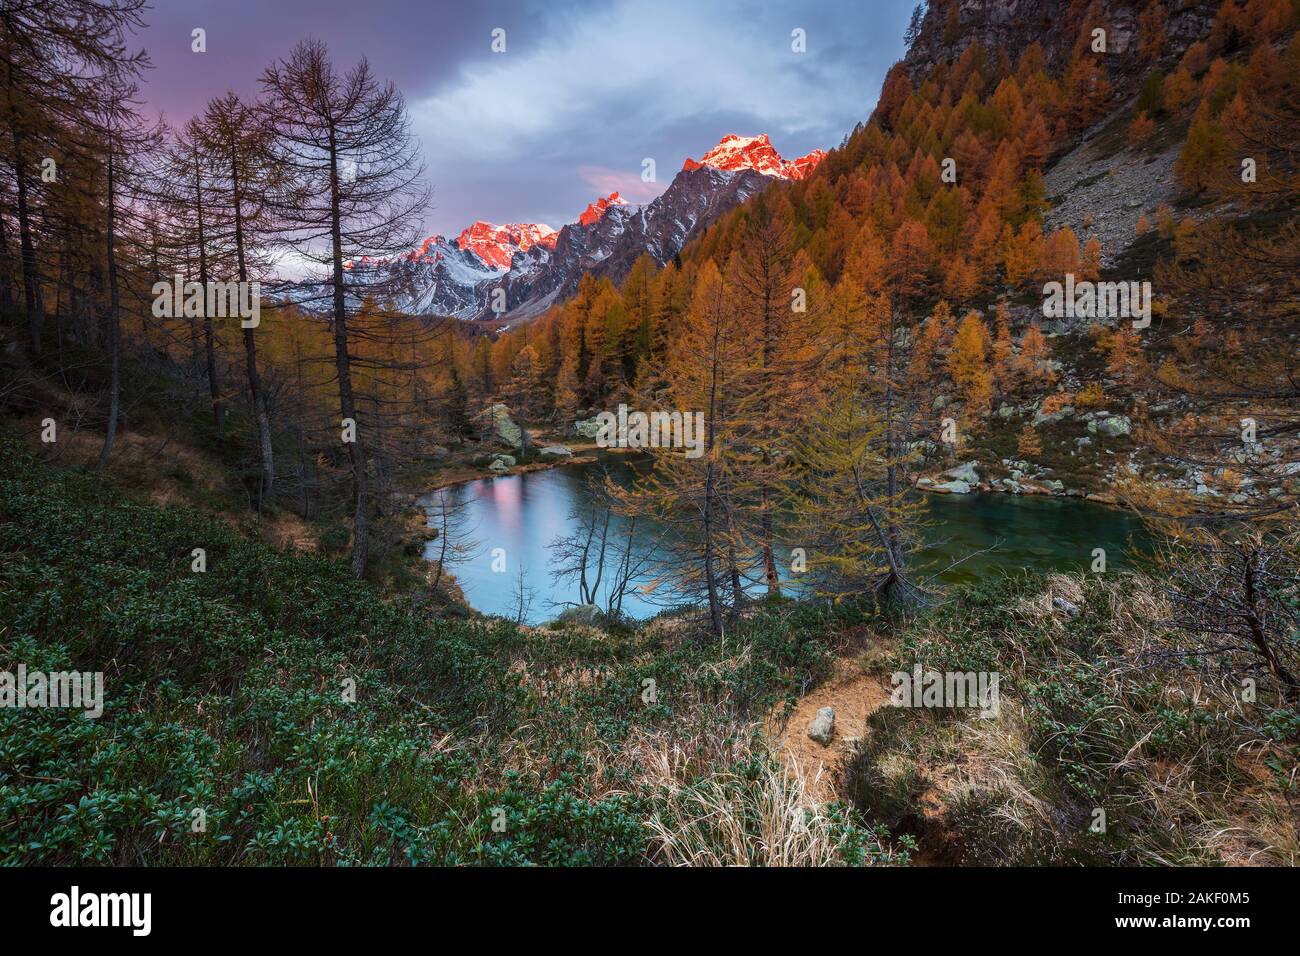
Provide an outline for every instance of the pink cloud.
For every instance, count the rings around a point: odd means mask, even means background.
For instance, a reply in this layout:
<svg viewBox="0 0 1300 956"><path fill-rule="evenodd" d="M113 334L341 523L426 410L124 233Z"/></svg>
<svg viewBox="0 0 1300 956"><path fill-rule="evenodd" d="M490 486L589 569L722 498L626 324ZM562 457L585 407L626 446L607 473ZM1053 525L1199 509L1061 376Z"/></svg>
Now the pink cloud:
<svg viewBox="0 0 1300 956"><path fill-rule="evenodd" d="M662 169L656 169L658 181L646 183L642 180L640 170L630 171L595 165L583 165L578 171L581 178L595 189L600 196L606 196L617 191L630 203L637 204L649 202L665 191L676 172L676 167L666 171Z"/></svg>

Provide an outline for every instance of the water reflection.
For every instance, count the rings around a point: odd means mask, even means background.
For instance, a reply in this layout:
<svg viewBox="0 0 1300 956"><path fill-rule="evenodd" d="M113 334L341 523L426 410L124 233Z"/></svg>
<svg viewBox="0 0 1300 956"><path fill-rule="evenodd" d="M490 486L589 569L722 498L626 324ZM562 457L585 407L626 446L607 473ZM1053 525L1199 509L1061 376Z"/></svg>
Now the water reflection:
<svg viewBox="0 0 1300 956"><path fill-rule="evenodd" d="M913 560L920 573L938 573L941 580L957 584L1024 569L1088 570L1096 548L1105 548L1107 569L1121 569L1146 548L1146 536L1134 515L1074 499L975 494L964 496L924 495L928 523L922 533L927 545ZM551 542L578 529L570 515L578 506L590 507L588 479L600 470L599 464L577 464L543 471L475 480L447 489L452 501L462 509L479 547L471 560L450 569L473 607L490 614L515 615L519 569L523 566L525 587L534 592L528 622L537 623L554 618L564 604L578 602L576 586L551 581ZM624 597L623 612L640 619L657 613L664 607L636 593ZM616 481L631 482L638 460L609 455L602 461ZM624 523L615 516L610 523L611 541L627 533ZM493 571L496 548L505 549L505 571ZM654 529L638 526L634 540L644 543L654 535ZM437 557L437 541L426 547L426 557ZM650 583L644 575L632 579L639 585ZM600 595L602 605L607 597L607 579ZM782 567L788 567L788 553L780 554Z"/></svg>

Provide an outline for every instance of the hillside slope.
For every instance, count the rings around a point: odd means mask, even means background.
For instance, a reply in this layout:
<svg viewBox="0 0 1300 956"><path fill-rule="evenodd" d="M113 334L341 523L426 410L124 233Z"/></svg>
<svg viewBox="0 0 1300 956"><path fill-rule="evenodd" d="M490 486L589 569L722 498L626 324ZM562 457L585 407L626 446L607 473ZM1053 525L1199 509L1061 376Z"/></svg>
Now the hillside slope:
<svg viewBox="0 0 1300 956"><path fill-rule="evenodd" d="M759 714L819 672L825 657L809 639L758 622L741 654L653 630L634 636L605 636L586 630L522 631L503 621L438 620L419 602L384 603L371 587L352 579L343 561L275 550L191 511L132 502L101 479L39 464L10 436L0 438L0 659L24 661L29 671L103 670L104 715L88 721L77 710L0 708L0 796L8 824L0 829L0 862L7 864L627 864L654 862L666 851L650 820L672 834L689 825L689 795L696 786L751 807L782 806L799 797L768 758L750 714ZM787 850L806 862L888 862L896 857L856 818L840 810L807 819L738 820L744 842L712 845L720 855L738 849L753 857L726 862L766 862L757 828L769 824L792 830ZM648 706L640 700L647 675L656 678L665 703ZM206 571L192 571L195 547L205 550Z"/></svg>
<svg viewBox="0 0 1300 956"><path fill-rule="evenodd" d="M878 613L791 605L753 609L723 642L696 633L689 619L665 618L637 631L604 634L573 625L521 630L502 620L441 620L417 602L384 602L338 560L278 551L193 512L131 502L101 479L42 465L6 436L0 448L0 658L24 661L29 671L103 671L104 714L88 721L77 710L0 708L0 863L17 864L239 865L610 864L866 865L908 862L918 834L928 859L1007 863L1297 862L1296 818L1287 811L1296 727L1264 684L1258 707L1243 710L1229 688L1150 671L1142 661L1172 637L1151 623L1164 612L1151 581L1127 575L991 582L908 624ZM1000 716L892 707L875 698L857 711L843 694L913 666L1002 671ZM799 697L833 676L812 700L839 708L841 743L814 787L812 761L785 765L765 732L771 715L804 714ZM1102 838L1089 829L1094 806L1106 806L1112 826ZM805 757L811 752L799 722L786 724ZM1062 595L1083 611L1069 618L1052 601ZM195 547L205 549L206 571L192 571Z"/></svg>

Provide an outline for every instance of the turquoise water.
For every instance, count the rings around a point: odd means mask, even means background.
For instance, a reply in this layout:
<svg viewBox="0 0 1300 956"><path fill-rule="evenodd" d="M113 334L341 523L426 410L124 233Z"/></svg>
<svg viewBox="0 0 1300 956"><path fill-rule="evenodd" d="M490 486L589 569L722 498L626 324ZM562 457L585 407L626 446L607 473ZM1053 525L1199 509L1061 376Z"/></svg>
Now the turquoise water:
<svg viewBox="0 0 1300 956"><path fill-rule="evenodd" d="M1145 550L1147 539L1137 518L1130 513L1075 499L975 494L971 495L923 495L927 518L922 533L927 545L912 559L914 570L949 583L964 583L1025 570L1085 571L1091 568L1094 548L1105 549L1107 570L1123 569ZM471 606L488 614L516 615L519 569L523 566L525 588L533 591L527 620L534 624L554 618L566 603L577 602L576 586L551 580L551 541L576 529L569 513L590 501L587 479L602 467L598 464L576 464L543 471L469 481L448 489L477 547L469 560L450 568ZM640 619L657 613L665 607L632 593L624 598L623 612ZM617 480L629 481L638 462L610 455L603 462ZM617 540L621 522L612 520L610 540ZM435 540L426 548L426 557L436 557L438 544Z"/></svg>

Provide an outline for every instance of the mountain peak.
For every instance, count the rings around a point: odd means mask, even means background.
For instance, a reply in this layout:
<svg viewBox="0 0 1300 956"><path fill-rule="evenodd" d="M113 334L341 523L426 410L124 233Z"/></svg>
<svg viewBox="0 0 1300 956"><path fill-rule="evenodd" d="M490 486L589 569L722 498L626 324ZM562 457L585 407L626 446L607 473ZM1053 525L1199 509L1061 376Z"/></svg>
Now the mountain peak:
<svg viewBox="0 0 1300 956"><path fill-rule="evenodd" d="M456 241L458 247L472 252L481 260L499 270L509 270L514 253L526 250L534 245L553 248L559 233L549 225L537 223L516 223L500 225L478 220L461 232Z"/></svg>
<svg viewBox="0 0 1300 956"><path fill-rule="evenodd" d="M627 205L627 201L616 191L605 197L600 197L594 202L589 204L579 218L578 222L583 225L589 225L600 220L610 206Z"/></svg>
<svg viewBox="0 0 1300 956"><path fill-rule="evenodd" d="M686 171L708 166L728 171L750 169L765 175L794 180L802 179L812 171L826 155L824 151L817 149L806 155L793 160L785 160L772 145L767 133L749 137L729 134L724 136L714 148L705 153L698 162L688 157L683 166Z"/></svg>

